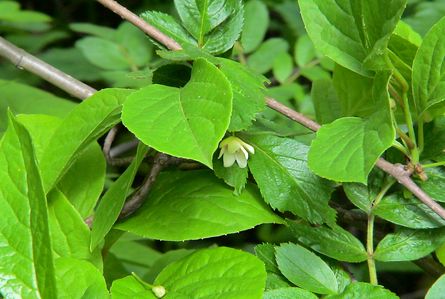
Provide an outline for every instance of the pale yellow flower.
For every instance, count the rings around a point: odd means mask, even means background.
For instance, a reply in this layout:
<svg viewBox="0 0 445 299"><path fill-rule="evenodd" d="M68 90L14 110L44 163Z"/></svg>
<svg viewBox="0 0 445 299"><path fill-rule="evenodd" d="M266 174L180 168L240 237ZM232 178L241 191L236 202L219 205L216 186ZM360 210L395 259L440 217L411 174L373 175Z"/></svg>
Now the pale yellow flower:
<svg viewBox="0 0 445 299"><path fill-rule="evenodd" d="M249 152L254 155L254 148L250 145L246 143L239 138L234 136L230 136L222 141L219 146L221 149L218 159L223 157L223 161L224 167L230 167L236 162L240 168L245 168L247 165L247 161L249 157Z"/></svg>

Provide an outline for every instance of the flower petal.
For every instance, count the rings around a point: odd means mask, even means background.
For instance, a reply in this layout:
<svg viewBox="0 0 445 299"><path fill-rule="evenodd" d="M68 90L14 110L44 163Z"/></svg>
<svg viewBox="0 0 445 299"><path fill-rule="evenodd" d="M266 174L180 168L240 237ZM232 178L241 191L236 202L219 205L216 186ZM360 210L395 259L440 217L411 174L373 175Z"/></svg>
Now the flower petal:
<svg viewBox="0 0 445 299"><path fill-rule="evenodd" d="M247 165L247 159L243 153L244 152L238 151L235 155L236 161L239 167L241 168L245 168Z"/></svg>
<svg viewBox="0 0 445 299"><path fill-rule="evenodd" d="M255 153L254 148L254 147L244 142L241 143L243 143L243 147L252 154L253 154Z"/></svg>
<svg viewBox="0 0 445 299"><path fill-rule="evenodd" d="M224 167L230 167L234 164L235 160L235 155L227 152L223 155L223 161Z"/></svg>
<svg viewBox="0 0 445 299"><path fill-rule="evenodd" d="M223 156L226 151L226 147L222 147L219 154L218 159L219 159Z"/></svg>
<svg viewBox="0 0 445 299"><path fill-rule="evenodd" d="M245 147L241 147L239 152L242 152L244 155L247 160L249 155L248 152L243 148Z"/></svg>

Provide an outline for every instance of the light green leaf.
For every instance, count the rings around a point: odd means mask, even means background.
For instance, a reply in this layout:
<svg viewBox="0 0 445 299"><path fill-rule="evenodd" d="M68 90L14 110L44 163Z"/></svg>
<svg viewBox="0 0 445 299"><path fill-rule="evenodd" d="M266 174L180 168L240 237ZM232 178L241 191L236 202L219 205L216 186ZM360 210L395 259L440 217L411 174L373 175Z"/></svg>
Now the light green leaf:
<svg viewBox="0 0 445 299"><path fill-rule="evenodd" d="M406 261L419 259L429 254L445 242L445 228L424 230L414 230L401 228L394 233L386 235L385 238L380 241L374 253L375 259L379 261Z"/></svg>
<svg viewBox="0 0 445 299"><path fill-rule="evenodd" d="M316 52L313 44L308 35L305 34L297 39L294 50L294 57L295 61L299 67L303 67L305 66L315 59L316 55Z"/></svg>
<svg viewBox="0 0 445 299"><path fill-rule="evenodd" d="M167 294L166 298L188 298L201 299L205 298L226 299L256 299L261 297L265 286L266 274L263 263L254 256L248 253L229 248L221 247L217 248L200 250L185 258L169 265L159 274L155 281L155 285L161 285L166 288Z"/></svg>
<svg viewBox="0 0 445 299"><path fill-rule="evenodd" d="M229 124L232 107L232 93L229 82L217 67L203 59L197 59L194 64L190 81L182 89L159 85L151 85L132 94L125 103L122 114L122 121L127 128L146 144L160 151L174 156L196 160L212 168L212 157Z"/></svg>
<svg viewBox="0 0 445 299"><path fill-rule="evenodd" d="M262 1L256 0L250 0L245 4L244 13L244 23L243 30L241 36L241 44L245 53L249 53L256 49L260 45L264 38L268 28L269 24L269 16L267 7Z"/></svg>
<svg viewBox="0 0 445 299"><path fill-rule="evenodd" d="M128 22L123 22L117 29L115 34L114 39L124 50L124 53L133 70L135 66L139 67L143 67L148 64L152 57L152 45L143 32L138 28L132 24Z"/></svg>
<svg viewBox="0 0 445 299"><path fill-rule="evenodd" d="M130 298L135 299L154 299L158 298L153 294L153 292L143 285L132 276L126 276L126 277L113 281L110 291L111 291L112 299L126 299Z"/></svg>
<svg viewBox="0 0 445 299"><path fill-rule="evenodd" d="M274 60L278 55L287 51L289 47L287 41L281 38L271 38L261 44L259 48L253 53L248 57L247 64L252 70L258 73L263 74L267 72L272 69Z"/></svg>
<svg viewBox="0 0 445 299"><path fill-rule="evenodd" d="M17 23L25 23L50 22L51 18L44 14L36 11L24 10L20 10L20 4L16 2L12 1L2 1L0 4L0 21L12 22Z"/></svg>
<svg viewBox="0 0 445 299"><path fill-rule="evenodd" d="M72 299L95 298L109 298L109 295L104 278L97 268L96 268L90 263L86 261L69 258L60 258L55 261L56 270L57 288L59 292L57 298L60 299Z"/></svg>
<svg viewBox="0 0 445 299"><path fill-rule="evenodd" d="M333 187L330 183L316 176L308 169L306 160L307 158L308 146L291 139L277 137L272 135L266 136L249 136L245 135L245 140L255 148L255 154L250 157L248 164L250 169L259 187L264 199L268 203L274 208L282 212L289 211L313 223L321 224L325 222L329 224L335 224L335 210L329 207L328 203Z"/></svg>
<svg viewBox="0 0 445 299"><path fill-rule="evenodd" d="M293 68L293 61L291 55L286 52L284 52L280 54L274 59L273 68L273 73L275 77L278 81L282 83L292 74Z"/></svg>
<svg viewBox="0 0 445 299"><path fill-rule="evenodd" d="M400 299L397 295L379 285L373 285L368 283L360 282L354 282L347 286L345 290L341 294L335 295L326 296L325 299L352 299L361 298L366 293L366 299Z"/></svg>
<svg viewBox="0 0 445 299"><path fill-rule="evenodd" d="M429 110L436 115L442 114L445 110L445 70L444 66L445 48L445 41L443 38L443 33L445 30L445 18L442 18L439 22L434 25L425 37L419 49L413 62L412 71L412 86L414 99L417 105L417 111L419 115Z"/></svg>
<svg viewBox="0 0 445 299"><path fill-rule="evenodd" d="M279 269L287 279L296 285L301 287L309 291L320 294L329 294L336 293L338 288L336 278L333 272L323 260L313 253L301 246L290 243L289 243L276 247L276 259Z"/></svg>
<svg viewBox="0 0 445 299"><path fill-rule="evenodd" d="M112 41L97 37L86 37L81 39L76 42L76 48L80 49L89 62L101 68L109 70L113 70L130 69L130 63L125 57L122 47L118 44Z"/></svg>
<svg viewBox="0 0 445 299"><path fill-rule="evenodd" d="M445 226L445 221L428 207L422 203L415 197L405 198L400 194L392 194L389 196L384 197L374 211L377 216L393 223L406 227L415 229L432 228L442 227Z"/></svg>
<svg viewBox="0 0 445 299"><path fill-rule="evenodd" d="M50 240L46 199L30 136L24 126L17 122L13 114L9 113L8 129L0 142L0 190L0 209L2 213L0 220L0 287L2 295L8 298L58 298L56 289L53 259Z"/></svg>
<svg viewBox="0 0 445 299"><path fill-rule="evenodd" d="M125 171L109 188L105 194L101 199L95 213L91 234L91 249L94 249L103 239L110 230L117 219L126 199L139 166L148 150L148 147L140 143L138 147L136 155L130 165Z"/></svg>
<svg viewBox="0 0 445 299"><path fill-rule="evenodd" d="M310 292L303 289L292 287L288 287L286 288L281 288L273 290L266 291L263 296L263 299L293 299L297 298L302 299L317 299L318 297L314 294Z"/></svg>
<svg viewBox="0 0 445 299"><path fill-rule="evenodd" d="M319 51L341 65L365 76L372 74L367 69L385 69L385 58L388 41L405 8L406 0L396 0L389 2L385 0L377 0L373 1L361 0L357 1L347 0L299 0L301 12L307 31L315 46Z"/></svg>
<svg viewBox="0 0 445 299"><path fill-rule="evenodd" d="M445 292L445 275L442 275L437 279L428 291L425 297L425 299L438 299L442 297Z"/></svg>
<svg viewBox="0 0 445 299"><path fill-rule="evenodd" d="M33 87L12 81L0 80L0 130L2 131L6 129L7 119L7 108L9 107L14 114L46 114L61 117L65 116L75 107L75 103L53 95L49 93Z"/></svg>
<svg viewBox="0 0 445 299"><path fill-rule="evenodd" d="M123 89L105 89L98 92L77 106L62 122L56 131L52 136L41 159L40 164L42 172L42 178L46 192L50 191L54 186L66 172L72 164L91 142L95 140L120 121L121 106L125 99L132 91Z"/></svg>
<svg viewBox="0 0 445 299"><path fill-rule="evenodd" d="M108 27L96 25L91 23L71 23L70 22L69 27L71 30L76 32L81 33L92 35L102 38L110 40L112 40L116 31Z"/></svg>
<svg viewBox="0 0 445 299"><path fill-rule="evenodd" d="M51 243L55 258L62 257L67 257L89 261L99 267L102 265L102 257L98 251L93 255L90 249L90 231L81 216L62 193L55 188L48 196L49 220Z"/></svg>
<svg viewBox="0 0 445 299"><path fill-rule="evenodd" d="M377 160L383 152L391 146L395 138L395 131L393 125L389 104L389 99L387 88L389 78L389 74L385 72L379 72L375 77L372 90L372 100L369 101L374 103L376 111L366 119L354 117L349 117L341 118L327 125L323 125L317 133L317 137L312 143L308 156L308 161L310 169L316 174L327 179L344 182L359 182L366 183L368 175Z"/></svg>
<svg viewBox="0 0 445 299"><path fill-rule="evenodd" d="M179 249L175 250L170 250L158 258L157 258L153 264L150 268L149 271L144 277L147 281L151 282L155 281L156 278L163 269L170 264L186 257L195 252L197 250L191 249Z"/></svg>
<svg viewBox="0 0 445 299"><path fill-rule="evenodd" d="M294 222L288 222L291 230L299 242L313 250L337 260L342 261L356 263L365 261L367 258L367 253L363 245L354 235L338 226L335 226L333 229L323 226L312 227L307 224Z"/></svg>
<svg viewBox="0 0 445 299"><path fill-rule="evenodd" d="M176 22L174 18L167 14L158 12L147 11L141 14L141 18L145 20L163 33L170 37L184 47L185 44L197 45L197 43L181 25ZM162 47L159 43L156 42L154 43Z"/></svg>
<svg viewBox="0 0 445 299"><path fill-rule="evenodd" d="M228 130L231 131L239 131L247 129L252 123L258 113L265 109L265 89L264 84L266 78L253 72L241 64L232 60L221 58L217 60L220 69L230 82L233 94L233 106L230 124Z"/></svg>
<svg viewBox="0 0 445 299"><path fill-rule="evenodd" d="M69 200L79 212L82 217L86 217L90 215L104 187L106 162L100 147L97 143L91 143L77 159L58 183L58 188ZM41 163L44 153L50 139L59 126L62 121L58 118L46 115L19 115L17 118L28 130L32 138L37 160Z"/></svg>
<svg viewBox="0 0 445 299"><path fill-rule="evenodd" d="M270 211L264 203L257 191L252 185L248 185L240 196L235 196L225 184L217 179L208 171L189 171L184 173L178 172L167 173L158 177L157 181L150 193L149 199L132 217L117 225L116 228L134 233L145 237L154 239L176 241L189 240L212 237L242 231L263 223L282 223L281 219Z"/></svg>

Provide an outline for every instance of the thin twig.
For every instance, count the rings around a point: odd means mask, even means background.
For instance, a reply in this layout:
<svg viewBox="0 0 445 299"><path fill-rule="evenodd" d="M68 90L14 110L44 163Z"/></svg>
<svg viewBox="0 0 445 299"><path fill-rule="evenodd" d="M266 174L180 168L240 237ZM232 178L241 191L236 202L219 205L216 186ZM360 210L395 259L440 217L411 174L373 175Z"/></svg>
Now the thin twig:
<svg viewBox="0 0 445 299"><path fill-rule="evenodd" d="M123 218L127 217L136 211L143 203L147 195L160 172L167 166L175 162L176 159L165 154L161 153L157 153L155 157L154 156L154 161L151 169L145 180L139 189L125 204L118 218Z"/></svg>
<svg viewBox="0 0 445 299"><path fill-rule="evenodd" d="M147 23L125 7L113 0L96 0L101 4L131 23L140 29L151 37L171 50L181 50L182 48L176 41L164 34L156 28L151 25Z"/></svg>
<svg viewBox="0 0 445 299"><path fill-rule="evenodd" d="M110 129L104 140L103 148L103 152L105 157L108 162L108 163L112 164L112 158L110 154L111 147L116 136L119 130L119 129L118 125L117 125Z"/></svg>
<svg viewBox="0 0 445 299"><path fill-rule="evenodd" d="M92 95L96 90L80 81L46 63L9 42L0 36L0 55L11 61L18 69L24 69L38 76L65 91L74 97L82 100Z"/></svg>
<svg viewBox="0 0 445 299"><path fill-rule="evenodd" d="M76 97L83 99L92 94L95 90L81 82L69 76L18 48L14 46L12 48L10 43L0 37L0 56L6 57L19 66L32 72ZM381 158L375 164L384 171L397 179L399 183L403 185L425 204L441 217L445 220L445 210L415 184L410 177L400 171L399 167ZM316 132L321 126L302 114L293 110L286 106L271 98L266 98L267 106L281 113L291 119L301 124ZM140 21L132 23L140 28L144 27L144 32L154 38L154 34L159 31L151 31L153 27L147 24L146 22L139 18ZM114 7L114 12L118 11L121 16L125 18L125 14L121 11L123 7L119 5ZM28 60L31 59L32 63L27 63L23 64L17 57ZM71 78L70 84L62 84L67 78ZM110 2L103 0L97 0L103 2ZM133 14L134 17L138 18L137 16ZM160 38L158 41L164 40ZM182 48L174 48L178 50Z"/></svg>

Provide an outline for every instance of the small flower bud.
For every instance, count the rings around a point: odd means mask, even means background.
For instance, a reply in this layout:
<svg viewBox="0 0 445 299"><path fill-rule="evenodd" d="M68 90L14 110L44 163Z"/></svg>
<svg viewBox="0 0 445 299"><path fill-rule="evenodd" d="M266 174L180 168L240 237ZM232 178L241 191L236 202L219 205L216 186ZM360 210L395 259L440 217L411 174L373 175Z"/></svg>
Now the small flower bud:
<svg viewBox="0 0 445 299"><path fill-rule="evenodd" d="M165 288L162 286L153 286L152 291L157 298L161 298L165 296L166 292Z"/></svg>
<svg viewBox="0 0 445 299"><path fill-rule="evenodd" d="M249 152L254 155L254 148L250 145L246 143L239 138L234 136L230 136L222 141L219 146L221 149L218 159L223 157L223 161L224 167L230 167L236 162L240 168L245 168L247 165L247 161L249 157Z"/></svg>

